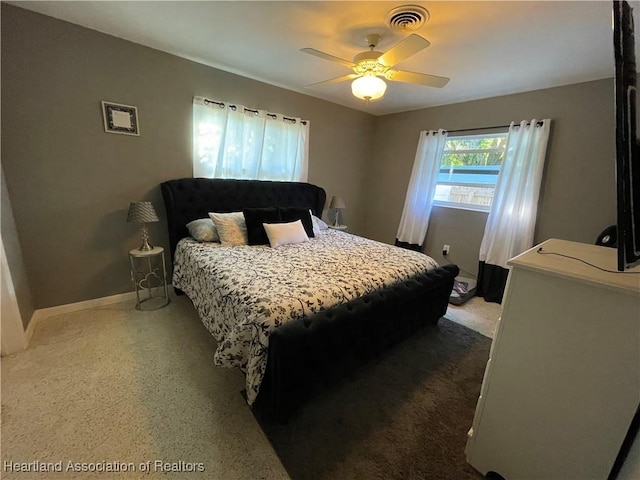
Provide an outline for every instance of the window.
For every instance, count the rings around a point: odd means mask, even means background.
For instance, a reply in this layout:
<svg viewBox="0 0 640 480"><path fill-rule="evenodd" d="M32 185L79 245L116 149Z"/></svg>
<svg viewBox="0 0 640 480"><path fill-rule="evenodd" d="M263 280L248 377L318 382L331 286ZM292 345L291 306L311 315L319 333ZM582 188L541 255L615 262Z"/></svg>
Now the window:
<svg viewBox="0 0 640 480"><path fill-rule="evenodd" d="M297 118L290 118L282 115L209 100L199 97L194 97L193 116L193 177L248 179L254 179L280 181L306 181L308 161L308 122Z"/></svg>
<svg viewBox="0 0 640 480"><path fill-rule="evenodd" d="M433 204L437 205L486 211L490 210L497 180L504 157L508 133L491 134L448 137L443 151Z"/></svg>

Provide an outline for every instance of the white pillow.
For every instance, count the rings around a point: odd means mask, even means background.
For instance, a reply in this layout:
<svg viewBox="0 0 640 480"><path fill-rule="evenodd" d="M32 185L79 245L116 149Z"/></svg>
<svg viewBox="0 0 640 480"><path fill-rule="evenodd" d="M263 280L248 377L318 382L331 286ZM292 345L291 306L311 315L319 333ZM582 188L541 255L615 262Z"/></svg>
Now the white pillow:
<svg viewBox="0 0 640 480"><path fill-rule="evenodd" d="M328 226L324 221L312 214L311 216L313 225L313 230L315 235L318 235L321 231L328 230Z"/></svg>
<svg viewBox="0 0 640 480"><path fill-rule="evenodd" d="M278 223L274 224L262 223L269 239L270 244L273 248L284 245L306 242L309 242L309 238L300 219L296 221L288 223Z"/></svg>
<svg viewBox="0 0 640 480"><path fill-rule="evenodd" d="M200 242L218 242L220 239L214 223L210 218L203 218L194 220L186 224L189 234L196 240Z"/></svg>
<svg viewBox="0 0 640 480"><path fill-rule="evenodd" d="M248 245L248 241L247 230L244 216L242 212L223 213L209 212L209 216L215 225L222 245L225 246Z"/></svg>

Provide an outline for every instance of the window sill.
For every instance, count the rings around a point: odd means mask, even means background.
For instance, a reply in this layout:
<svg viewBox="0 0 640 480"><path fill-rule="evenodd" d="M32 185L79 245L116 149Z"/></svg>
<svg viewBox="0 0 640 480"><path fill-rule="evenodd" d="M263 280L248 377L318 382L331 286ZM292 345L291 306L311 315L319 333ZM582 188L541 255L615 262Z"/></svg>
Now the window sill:
<svg viewBox="0 0 640 480"><path fill-rule="evenodd" d="M471 211L488 214L490 211L490 207L468 204L454 203L435 201L431 204L436 207L440 207Z"/></svg>

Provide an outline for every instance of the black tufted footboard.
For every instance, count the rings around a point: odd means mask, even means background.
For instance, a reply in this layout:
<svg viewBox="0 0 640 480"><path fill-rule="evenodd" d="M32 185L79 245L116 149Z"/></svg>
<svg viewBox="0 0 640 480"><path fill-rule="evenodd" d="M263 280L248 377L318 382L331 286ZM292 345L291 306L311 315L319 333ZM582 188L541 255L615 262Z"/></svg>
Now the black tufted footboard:
<svg viewBox="0 0 640 480"><path fill-rule="evenodd" d="M267 369L254 407L273 418L284 421L300 407L302 403L319 390L329 387L390 347L411 335L426 324L434 324L445 314L454 279L459 272L456 265L446 265L338 306L283 325L271 333Z"/></svg>

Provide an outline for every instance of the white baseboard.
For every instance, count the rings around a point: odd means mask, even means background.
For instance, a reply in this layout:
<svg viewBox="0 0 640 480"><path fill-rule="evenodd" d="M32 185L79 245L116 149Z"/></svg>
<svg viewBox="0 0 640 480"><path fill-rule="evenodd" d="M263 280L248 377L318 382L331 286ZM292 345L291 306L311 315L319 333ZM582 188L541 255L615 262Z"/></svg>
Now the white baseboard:
<svg viewBox="0 0 640 480"><path fill-rule="evenodd" d="M36 326L39 322L53 316L79 311L91 308L109 305L119 303L136 300L136 294L134 291L125 293L79 302L41 309L35 310L27 327L26 334L27 342L30 342Z"/></svg>

